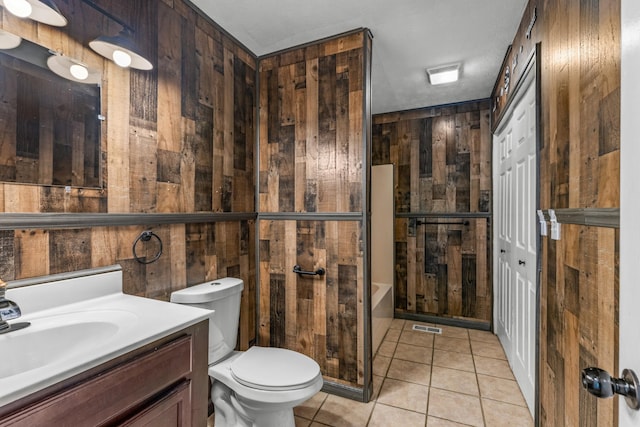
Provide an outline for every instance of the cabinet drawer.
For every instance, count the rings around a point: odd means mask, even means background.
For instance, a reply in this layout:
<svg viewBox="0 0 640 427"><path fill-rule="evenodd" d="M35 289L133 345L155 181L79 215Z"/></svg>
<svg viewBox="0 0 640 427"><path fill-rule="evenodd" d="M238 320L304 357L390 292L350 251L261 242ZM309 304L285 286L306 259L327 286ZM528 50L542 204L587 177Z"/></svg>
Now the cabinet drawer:
<svg viewBox="0 0 640 427"><path fill-rule="evenodd" d="M97 426L114 421L125 413L133 411L143 402L189 375L191 371L192 349L192 336L184 336L103 372L85 381L44 399L17 414L7 417L0 422L0 426L25 427L48 426Z"/></svg>

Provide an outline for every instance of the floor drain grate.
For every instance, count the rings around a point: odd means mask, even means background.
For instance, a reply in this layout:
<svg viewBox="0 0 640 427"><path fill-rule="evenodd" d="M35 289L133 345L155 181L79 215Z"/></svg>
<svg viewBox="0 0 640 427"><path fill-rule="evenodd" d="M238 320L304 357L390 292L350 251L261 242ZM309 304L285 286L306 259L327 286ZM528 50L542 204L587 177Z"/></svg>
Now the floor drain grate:
<svg viewBox="0 0 640 427"><path fill-rule="evenodd" d="M427 326L415 324L412 326L412 330L417 331L431 333L438 334L442 334L442 328Z"/></svg>

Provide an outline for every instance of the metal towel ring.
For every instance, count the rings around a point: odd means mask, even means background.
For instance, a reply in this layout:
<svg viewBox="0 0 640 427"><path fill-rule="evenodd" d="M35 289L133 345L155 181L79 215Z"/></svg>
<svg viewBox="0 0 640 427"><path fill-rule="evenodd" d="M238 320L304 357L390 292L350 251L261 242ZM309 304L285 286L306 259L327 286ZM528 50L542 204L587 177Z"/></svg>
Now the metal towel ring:
<svg viewBox="0 0 640 427"><path fill-rule="evenodd" d="M134 259L138 262L142 264L149 264L154 262L158 260L162 254L163 246L162 241L159 236L151 231L147 230L142 232L136 239L133 244L132 248ZM140 240L141 241L146 242L150 241L153 236L158 240L159 245L159 249L155 256L149 260L145 260L138 256L136 252L136 247Z"/></svg>

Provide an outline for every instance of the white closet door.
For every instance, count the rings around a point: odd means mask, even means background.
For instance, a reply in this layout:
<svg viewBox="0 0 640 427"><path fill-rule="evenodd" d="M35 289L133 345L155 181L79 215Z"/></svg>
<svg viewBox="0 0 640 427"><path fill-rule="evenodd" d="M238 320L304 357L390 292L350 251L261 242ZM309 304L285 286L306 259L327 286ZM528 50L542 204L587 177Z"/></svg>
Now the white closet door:
<svg viewBox="0 0 640 427"><path fill-rule="evenodd" d="M530 409L534 411L535 384L536 283L537 249L536 224L537 160L536 155L536 109L535 80L531 78L528 87L522 88L494 138L494 160L497 160L496 177L497 188L495 205L496 223L497 274L494 287L496 292L495 318L496 332L505 350L507 357Z"/></svg>

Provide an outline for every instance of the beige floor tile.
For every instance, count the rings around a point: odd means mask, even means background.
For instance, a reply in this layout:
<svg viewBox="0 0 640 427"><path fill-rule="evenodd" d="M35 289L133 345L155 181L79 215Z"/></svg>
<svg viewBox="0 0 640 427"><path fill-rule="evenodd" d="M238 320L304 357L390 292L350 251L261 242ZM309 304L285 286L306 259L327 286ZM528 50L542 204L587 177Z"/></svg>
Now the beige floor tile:
<svg viewBox="0 0 640 427"><path fill-rule="evenodd" d="M373 393L371 399L372 400L376 400L379 394L381 388L384 381L384 377L375 375L373 375Z"/></svg>
<svg viewBox="0 0 640 427"><path fill-rule="evenodd" d="M388 357L393 357L396 348L397 342L393 341L388 341L384 340L380 345L378 349L376 354Z"/></svg>
<svg viewBox="0 0 640 427"><path fill-rule="evenodd" d="M307 419L296 416L294 417L295 421L295 427L308 427L310 426L312 421Z"/></svg>
<svg viewBox="0 0 640 427"><path fill-rule="evenodd" d="M397 342L399 338L402 331L401 329L389 329L386 334L384 338L385 341L390 341Z"/></svg>
<svg viewBox="0 0 640 427"><path fill-rule="evenodd" d="M481 395L483 398L495 400L520 406L527 406L519 387L516 381L499 378L483 375L478 375L478 379Z"/></svg>
<svg viewBox="0 0 640 427"><path fill-rule="evenodd" d="M391 362L387 374L387 378L391 378L428 386L430 382L431 369L430 365L408 361L394 358Z"/></svg>
<svg viewBox="0 0 640 427"><path fill-rule="evenodd" d="M387 378L384 382L382 388L378 397L377 402L396 407L422 413L426 413L428 396L429 396L429 387L422 385Z"/></svg>
<svg viewBox="0 0 640 427"><path fill-rule="evenodd" d="M390 324L390 329L403 329L405 322L405 320L403 319L393 319L391 325Z"/></svg>
<svg viewBox="0 0 640 427"><path fill-rule="evenodd" d="M497 335L489 331L486 331L469 329L468 331L471 341L479 341L491 343L499 343Z"/></svg>
<svg viewBox="0 0 640 427"><path fill-rule="evenodd" d="M478 397L433 388L430 391L430 396L428 410L428 415L431 416L469 425L480 427L484 425L480 400Z"/></svg>
<svg viewBox="0 0 640 427"><path fill-rule="evenodd" d="M420 346L427 347L433 347L434 335L430 333L421 332L406 330L406 329L400 334L399 342L402 343Z"/></svg>
<svg viewBox="0 0 640 427"><path fill-rule="evenodd" d="M376 402L371 401L367 403L363 403L333 395L329 395L314 418L315 421L335 427L358 427L366 425Z"/></svg>
<svg viewBox="0 0 640 427"><path fill-rule="evenodd" d="M474 359L471 354L445 351L435 349L433 356L433 365L454 369L462 370L470 372L475 372Z"/></svg>
<svg viewBox="0 0 640 427"><path fill-rule="evenodd" d="M311 427L326 427L329 425L321 423L317 422L314 421L310 426ZM330 425L329 427L331 427Z"/></svg>
<svg viewBox="0 0 640 427"><path fill-rule="evenodd" d="M328 395L327 393L321 392L317 392L313 397L294 408L294 414L299 417L302 417L307 419L312 420L315 415Z"/></svg>
<svg viewBox="0 0 640 427"><path fill-rule="evenodd" d="M427 422L426 426L429 427L466 427L466 425L464 424L457 423L453 421L443 419L429 416L427 419Z"/></svg>
<svg viewBox="0 0 640 427"><path fill-rule="evenodd" d="M510 427L514 426L523 427L533 427L533 420L528 408L495 401L487 399L482 399L482 403L487 427Z"/></svg>
<svg viewBox="0 0 640 427"><path fill-rule="evenodd" d="M440 350L470 354L471 352L468 339L464 339L452 338L441 336L435 336L434 348Z"/></svg>
<svg viewBox="0 0 640 427"><path fill-rule="evenodd" d="M443 325L435 325L443 330L441 336L452 338L469 339L469 333L467 329L463 328Z"/></svg>
<svg viewBox="0 0 640 427"><path fill-rule="evenodd" d="M507 361L505 360L490 358L475 355L474 358L476 370L477 373L506 379L515 380L513 373Z"/></svg>
<svg viewBox="0 0 640 427"><path fill-rule="evenodd" d="M472 395L478 396L479 392L475 373L435 366L434 365L431 376L431 387Z"/></svg>
<svg viewBox="0 0 640 427"><path fill-rule="evenodd" d="M424 426L425 422L425 415L418 413L382 404L377 404L373 411L368 427L377 427L400 426L411 427L416 426Z"/></svg>
<svg viewBox="0 0 640 427"><path fill-rule="evenodd" d="M374 358L373 365L373 374L384 377L386 374L389 366L391 362L391 358L379 355Z"/></svg>
<svg viewBox="0 0 640 427"><path fill-rule="evenodd" d="M502 347L498 341L494 344L485 342L477 341L471 341L472 353L479 356L488 357L506 360L506 357Z"/></svg>
<svg viewBox="0 0 640 427"><path fill-rule="evenodd" d="M427 364L431 364L432 358L432 353L433 349L430 347L417 346L403 343L398 343L394 356L397 360L398 359L406 360L414 362Z"/></svg>

